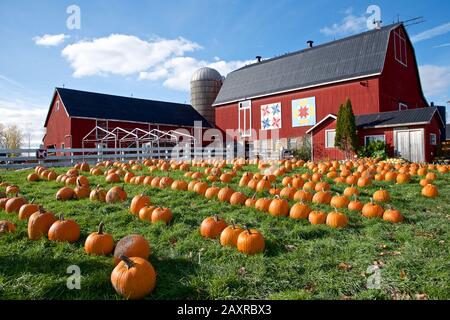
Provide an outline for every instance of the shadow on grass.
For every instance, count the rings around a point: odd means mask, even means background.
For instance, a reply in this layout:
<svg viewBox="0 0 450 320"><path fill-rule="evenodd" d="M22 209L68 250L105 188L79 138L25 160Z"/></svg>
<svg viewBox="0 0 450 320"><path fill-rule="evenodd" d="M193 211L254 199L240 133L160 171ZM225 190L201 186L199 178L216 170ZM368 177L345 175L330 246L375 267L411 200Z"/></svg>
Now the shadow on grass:
<svg viewBox="0 0 450 320"><path fill-rule="evenodd" d="M169 300L192 299L200 298L197 289L189 285L189 278L196 273L198 265L190 260L178 258L172 259L159 259L155 256L151 259L157 273L157 285L153 294L149 298L158 300L171 299Z"/></svg>

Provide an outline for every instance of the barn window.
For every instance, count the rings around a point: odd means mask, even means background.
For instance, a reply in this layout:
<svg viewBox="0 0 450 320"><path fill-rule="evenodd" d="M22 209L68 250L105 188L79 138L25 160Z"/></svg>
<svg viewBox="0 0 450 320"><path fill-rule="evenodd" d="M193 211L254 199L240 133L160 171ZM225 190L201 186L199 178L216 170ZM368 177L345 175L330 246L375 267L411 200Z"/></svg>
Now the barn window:
<svg viewBox="0 0 450 320"><path fill-rule="evenodd" d="M377 141L381 141L385 142L385 135L368 135L364 137L365 141L365 145L367 145L371 143L372 142Z"/></svg>
<svg viewBox="0 0 450 320"><path fill-rule="evenodd" d="M403 103L399 103L399 109L400 111L405 110L409 109L408 108L408 105Z"/></svg>
<svg viewBox="0 0 450 320"><path fill-rule="evenodd" d="M58 100L56 103L56 111L59 111L60 106L60 102Z"/></svg>
<svg viewBox="0 0 450 320"><path fill-rule="evenodd" d="M406 38L401 29L398 29L394 31L394 44L395 58L398 62L406 67L407 67L407 53Z"/></svg>
<svg viewBox="0 0 450 320"><path fill-rule="evenodd" d="M252 101L249 100L245 101L239 102L238 109L238 126L241 137L250 137L251 135L251 102Z"/></svg>
<svg viewBox="0 0 450 320"><path fill-rule="evenodd" d="M334 148L335 146L335 141L336 131L334 130L326 130L325 133L325 148Z"/></svg>
<svg viewBox="0 0 450 320"><path fill-rule="evenodd" d="M436 145L437 143L437 138L436 134L432 133L430 133L430 145Z"/></svg>

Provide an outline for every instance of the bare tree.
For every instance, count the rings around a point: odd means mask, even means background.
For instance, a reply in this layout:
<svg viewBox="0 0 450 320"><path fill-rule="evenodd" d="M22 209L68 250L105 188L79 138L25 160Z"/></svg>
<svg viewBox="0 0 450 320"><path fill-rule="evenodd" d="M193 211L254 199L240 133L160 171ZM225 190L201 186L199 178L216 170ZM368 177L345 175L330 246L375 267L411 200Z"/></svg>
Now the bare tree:
<svg viewBox="0 0 450 320"><path fill-rule="evenodd" d="M23 140L23 134L17 125L13 125L6 127L0 124L0 145L5 148L10 149L18 149L21 147Z"/></svg>
<svg viewBox="0 0 450 320"><path fill-rule="evenodd" d="M1 122L0 125L0 148L6 148L4 137L4 133L5 127Z"/></svg>

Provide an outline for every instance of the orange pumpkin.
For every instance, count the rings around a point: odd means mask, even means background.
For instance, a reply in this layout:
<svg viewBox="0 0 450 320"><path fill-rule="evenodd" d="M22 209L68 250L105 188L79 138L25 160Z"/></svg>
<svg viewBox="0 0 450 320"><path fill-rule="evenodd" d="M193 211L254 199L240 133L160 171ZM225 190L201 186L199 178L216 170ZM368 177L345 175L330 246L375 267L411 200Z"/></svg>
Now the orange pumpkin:
<svg viewBox="0 0 450 320"><path fill-rule="evenodd" d="M168 208L158 207L154 209L152 213L151 218L152 223L162 222L166 224L167 224L173 219L173 215L170 209Z"/></svg>
<svg viewBox="0 0 450 320"><path fill-rule="evenodd" d="M326 222L327 215L325 212L319 211L311 211L308 216L308 219L310 223L314 225L325 224Z"/></svg>
<svg viewBox="0 0 450 320"><path fill-rule="evenodd" d="M227 186L225 187L220 189L220 190L217 195L219 201L225 202L229 202L231 197L235 191L231 188Z"/></svg>
<svg viewBox="0 0 450 320"><path fill-rule="evenodd" d="M431 184L428 184L422 188L421 194L426 197L430 198L434 198L438 196L439 194L438 189L435 185Z"/></svg>
<svg viewBox="0 0 450 320"><path fill-rule="evenodd" d="M72 199L76 196L75 195L74 189L73 189L69 187L64 187L60 189L59 189L57 193L56 194L56 199L64 201Z"/></svg>
<svg viewBox="0 0 450 320"><path fill-rule="evenodd" d="M345 195L341 195L337 194L331 198L330 202L330 206L337 208L347 208L348 205L350 201L349 200Z"/></svg>
<svg viewBox="0 0 450 320"><path fill-rule="evenodd" d="M91 191L89 197L91 201L95 201L104 202L106 201L106 191L98 186L96 188Z"/></svg>
<svg viewBox="0 0 450 320"><path fill-rule="evenodd" d="M86 253L89 254L101 256L109 255L113 250L114 246L114 242L113 237L109 234L103 231L105 223L101 222L98 227L98 231L90 234L86 239L84 248Z"/></svg>
<svg viewBox="0 0 450 320"><path fill-rule="evenodd" d="M244 205L244 204L247 199L247 198L244 193L238 192L234 192L230 198L230 204L233 205Z"/></svg>
<svg viewBox="0 0 450 320"><path fill-rule="evenodd" d="M292 206L289 213L290 218L297 219L307 219L312 210L310 207L302 202L299 203L297 203Z"/></svg>
<svg viewBox="0 0 450 320"><path fill-rule="evenodd" d="M142 208L141 208L139 212L139 216L140 220L151 222L152 220L152 214L155 208L157 207L153 206L146 206Z"/></svg>
<svg viewBox="0 0 450 320"><path fill-rule="evenodd" d="M362 215L367 218L371 218L382 217L383 215L384 209L379 205L373 202L373 200L372 198L370 202L365 204L362 209Z"/></svg>
<svg viewBox="0 0 450 320"><path fill-rule="evenodd" d="M19 212L21 207L27 203L27 202L23 197L19 197L16 195L17 196L9 199L8 199L5 205L5 211L8 213L17 213Z"/></svg>
<svg viewBox="0 0 450 320"><path fill-rule="evenodd" d="M73 220L65 220L63 216L61 215L59 220L55 221L51 226L48 232L48 238L50 241L67 242L72 243L78 241L80 237L80 231L81 233L80 226Z"/></svg>
<svg viewBox="0 0 450 320"><path fill-rule="evenodd" d="M298 201L311 202L313 197L313 195L311 192L304 190L299 190L295 192L293 198L294 201Z"/></svg>
<svg viewBox="0 0 450 320"><path fill-rule="evenodd" d="M237 245L237 240L240 233L244 231L243 229L235 225L234 221L232 219L232 225L227 227L221 232L220 237L220 242L222 246L227 246L236 247Z"/></svg>
<svg viewBox="0 0 450 320"><path fill-rule="evenodd" d="M240 233L237 240L237 247L238 251L248 255L251 255L263 252L265 248L265 241L263 236L258 230L254 229L250 229L247 227L245 227L245 230Z"/></svg>
<svg viewBox="0 0 450 320"><path fill-rule="evenodd" d="M383 220L388 221L394 223L398 223L402 222L404 218L403 217L399 210L395 210L395 209L390 208L384 212L383 215Z"/></svg>
<svg viewBox="0 0 450 320"><path fill-rule="evenodd" d="M43 235L47 234L51 226L56 220L56 218L53 213L44 211L42 205L37 212L33 213L30 217L28 221L28 236L30 240L36 240L40 239Z"/></svg>
<svg viewBox="0 0 450 320"><path fill-rule="evenodd" d="M156 285L156 273L152 265L147 260L140 257L128 257L124 255L119 257L120 264L119 262L111 274L111 283L116 292L121 295L126 299L135 300L143 298L152 292Z"/></svg>
<svg viewBox="0 0 450 320"><path fill-rule="evenodd" d="M344 190L343 195L349 198L350 198L355 195L359 195L359 190L355 187L352 185L353 186L346 187Z"/></svg>
<svg viewBox="0 0 450 320"><path fill-rule="evenodd" d="M354 198L354 200L350 201L347 208L351 211L361 211L364 205L363 204L363 203L356 199L356 195Z"/></svg>
<svg viewBox="0 0 450 320"><path fill-rule="evenodd" d="M327 191L322 190L313 195L312 202L318 204L329 204L331 200L332 197L330 193Z"/></svg>
<svg viewBox="0 0 450 320"><path fill-rule="evenodd" d="M138 195L134 196L131 202L130 207L130 213L137 215L141 209L142 208L149 205L150 203L150 197L146 195L142 194L140 195Z"/></svg>
<svg viewBox="0 0 450 320"><path fill-rule="evenodd" d="M390 195L388 191L380 188L380 189L375 192L374 191L373 198L374 200L380 202L389 202L390 200Z"/></svg>
<svg viewBox="0 0 450 320"><path fill-rule="evenodd" d="M329 213L326 218L326 224L331 227L334 228L342 228L348 225L348 219L346 215L336 210L334 211Z"/></svg>
<svg viewBox="0 0 450 320"><path fill-rule="evenodd" d="M282 199L278 196L276 196L270 203L268 210L269 214L276 217L287 216L289 215L289 206L288 202L284 199Z"/></svg>
<svg viewBox="0 0 450 320"><path fill-rule="evenodd" d="M256 200L255 205L255 209L260 211L267 212L272 201L271 199L267 198L260 198Z"/></svg>
<svg viewBox="0 0 450 320"><path fill-rule="evenodd" d="M228 226L226 222L217 215L212 216L214 217L209 217L203 220L200 227L200 233L203 237L213 239L217 238L226 227Z"/></svg>
<svg viewBox="0 0 450 320"><path fill-rule="evenodd" d="M32 203L34 202L34 198L29 204L25 204L20 207L18 216L19 220L26 220L34 213L38 211L39 211L39 205Z"/></svg>
<svg viewBox="0 0 450 320"><path fill-rule="evenodd" d="M106 197L105 199L106 203L111 203L122 202L126 200L127 199L127 195L125 191L122 187L118 186L114 186L107 192Z"/></svg>

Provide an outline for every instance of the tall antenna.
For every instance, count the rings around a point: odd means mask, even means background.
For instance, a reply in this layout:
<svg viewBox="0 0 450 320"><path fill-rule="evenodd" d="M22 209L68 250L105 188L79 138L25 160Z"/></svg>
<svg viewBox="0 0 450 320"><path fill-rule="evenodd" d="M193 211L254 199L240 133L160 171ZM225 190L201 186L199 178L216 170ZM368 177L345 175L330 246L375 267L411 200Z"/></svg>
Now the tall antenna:
<svg viewBox="0 0 450 320"><path fill-rule="evenodd" d="M403 23L405 27L408 27L414 25L420 24L426 22L426 21L423 16L419 16L421 17L418 17L410 19L401 22Z"/></svg>

